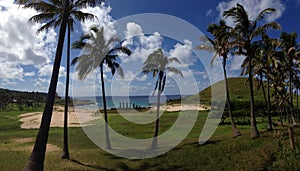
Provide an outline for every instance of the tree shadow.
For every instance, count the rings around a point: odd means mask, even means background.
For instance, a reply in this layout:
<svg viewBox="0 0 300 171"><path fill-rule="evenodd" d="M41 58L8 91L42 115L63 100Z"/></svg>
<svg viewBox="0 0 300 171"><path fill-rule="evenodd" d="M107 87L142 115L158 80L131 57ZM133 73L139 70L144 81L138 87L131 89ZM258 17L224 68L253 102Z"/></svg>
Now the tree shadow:
<svg viewBox="0 0 300 171"><path fill-rule="evenodd" d="M70 159L68 160L79 165L95 169L99 170L108 171L117 171L114 169L110 169L99 166L94 165L86 164L74 159Z"/></svg>
<svg viewBox="0 0 300 171"><path fill-rule="evenodd" d="M211 144L215 144L219 142L221 142L221 140L207 140L205 143L200 145L198 141L196 142L189 143L188 146L197 146L201 147L202 146Z"/></svg>

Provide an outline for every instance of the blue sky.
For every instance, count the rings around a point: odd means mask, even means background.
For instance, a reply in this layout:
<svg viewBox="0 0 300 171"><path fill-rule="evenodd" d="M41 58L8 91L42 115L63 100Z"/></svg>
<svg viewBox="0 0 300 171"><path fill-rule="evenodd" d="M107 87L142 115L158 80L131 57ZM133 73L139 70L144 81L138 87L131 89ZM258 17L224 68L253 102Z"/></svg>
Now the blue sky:
<svg viewBox="0 0 300 171"><path fill-rule="evenodd" d="M17 90L30 91L40 91L47 92L50 78L54 54L58 35L57 30L52 29L47 32L36 35L34 31L42 25L38 24L31 24L27 22L28 18L37 13L33 10L25 9L20 8L9 0L0 0L0 87ZM96 13L100 19L96 23L92 21L77 25L72 37L73 42L94 23L105 27L107 36L111 36L115 34L119 19L132 15L147 13L156 13L165 14L176 17L190 23L205 34L207 34L206 29L210 23L215 23L220 19L221 13L236 4L237 2L243 4L250 15L254 15L257 11L269 7L277 8L277 13L267 19L270 21L277 21L282 25L283 31L291 32L294 31L299 32L300 28L300 23L298 19L300 8L300 0L255 0L251 1L243 0L205 1L188 0L184 1L174 0L108 0L106 4L101 8L90 8L85 10ZM179 38L179 40L173 40L168 38L160 32L160 24L154 25L158 29L147 35L144 34L148 28L143 28L139 22L135 21L128 23L121 31L125 38L129 38L134 35L141 34L139 40L134 44L128 40L127 45L131 47L134 52L133 56L129 58L122 58L122 65L126 70L128 77L122 80L117 76L112 78L108 70L105 73L108 94L123 95L127 93L144 95L151 94L155 81L149 76L141 75L137 64L133 65L126 65L133 59L141 64L147 55L156 48L162 47L167 55L174 56L179 55L184 65L175 65L183 70L186 78L179 78L173 75L169 75L165 94L192 94L206 87L212 82L216 81L222 78L222 74L209 74L208 68L204 68L200 58L195 54L194 47L201 43L187 38ZM95 80L95 76L98 77L98 73L91 74L83 83L76 78L76 73L73 66L72 71L71 89L73 95L91 95L99 92L99 80ZM228 66L229 76L239 76L239 66L243 58L239 57L231 57ZM60 95L64 95L65 65L65 52L64 54L57 91ZM184 26L178 25L178 27L169 28L171 33L177 29L184 28ZM76 56L81 52L73 51L72 57ZM190 30L182 30L182 35L185 35ZM202 35L192 35L197 39ZM211 54L206 53L204 56L210 57ZM272 36L277 36L281 33L278 32ZM232 21L226 20L229 24Z"/></svg>

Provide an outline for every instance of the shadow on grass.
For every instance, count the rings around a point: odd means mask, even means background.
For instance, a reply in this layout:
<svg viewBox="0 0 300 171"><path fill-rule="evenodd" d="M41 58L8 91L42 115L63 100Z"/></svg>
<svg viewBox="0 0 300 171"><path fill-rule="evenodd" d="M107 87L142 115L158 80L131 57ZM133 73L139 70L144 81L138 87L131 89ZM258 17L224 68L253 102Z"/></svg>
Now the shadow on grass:
<svg viewBox="0 0 300 171"><path fill-rule="evenodd" d="M79 165L95 169L99 170L110 171L117 171L114 169L110 169L99 166L92 165L86 164L74 159L70 159L68 160Z"/></svg>
<svg viewBox="0 0 300 171"><path fill-rule="evenodd" d="M199 142L198 141L196 142L189 143L188 146L199 146L200 147L204 145L215 144L221 142L221 140L208 140L203 144L199 145Z"/></svg>

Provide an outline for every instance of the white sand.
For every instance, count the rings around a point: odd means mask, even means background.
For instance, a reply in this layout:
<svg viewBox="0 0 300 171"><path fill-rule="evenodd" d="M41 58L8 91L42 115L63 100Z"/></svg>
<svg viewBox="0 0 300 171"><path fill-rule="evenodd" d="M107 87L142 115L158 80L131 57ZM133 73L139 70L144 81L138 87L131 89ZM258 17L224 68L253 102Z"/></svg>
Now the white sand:
<svg viewBox="0 0 300 171"><path fill-rule="evenodd" d="M69 108L68 123L68 127L80 127L92 125L93 124L89 123L91 121L99 118L101 115L96 117L92 111L91 110L77 109L76 110L76 114L73 108ZM21 128L26 129L39 128L42 115L43 112L34 112L32 113L28 113L20 115L20 121L24 123L21 124ZM54 107L50 127L63 127L64 115L64 107Z"/></svg>
<svg viewBox="0 0 300 171"><path fill-rule="evenodd" d="M94 124L90 122L92 121L101 118L101 115L95 115L95 110L91 109L77 109L76 107L76 113L73 108L69 108L68 127L81 127L93 125ZM26 129L39 128L42 115L42 112L31 112L33 113L28 113L20 115L20 121L24 123L21 124L21 128ZM188 111L186 110L202 111L209 110L210 108L206 106L200 105L187 105L173 104L175 105L161 106L161 110L164 111L174 112L177 111ZM51 123L50 127L63 127L64 115L64 107L60 106L58 107L54 107ZM150 109L152 110L156 110L156 106Z"/></svg>
<svg viewBox="0 0 300 171"><path fill-rule="evenodd" d="M192 105L194 104L188 105L186 104L182 105L178 104L174 104L172 105L164 105L160 107L160 110L171 112L180 111L203 111L210 110L210 107L208 107L204 105ZM156 107L153 107L152 110L156 110Z"/></svg>

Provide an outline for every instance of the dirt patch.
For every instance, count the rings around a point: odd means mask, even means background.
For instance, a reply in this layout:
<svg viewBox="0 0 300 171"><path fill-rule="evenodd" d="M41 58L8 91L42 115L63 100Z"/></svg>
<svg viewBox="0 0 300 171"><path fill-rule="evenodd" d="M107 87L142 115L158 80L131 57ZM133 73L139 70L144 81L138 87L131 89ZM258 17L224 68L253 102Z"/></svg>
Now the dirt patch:
<svg viewBox="0 0 300 171"><path fill-rule="evenodd" d="M34 138L32 137L28 137L30 138L23 138L15 139L15 142L22 143L33 142L34 140Z"/></svg>
<svg viewBox="0 0 300 171"><path fill-rule="evenodd" d="M32 151L34 146L32 145L26 145L28 146L19 147L15 148L16 149L12 151ZM56 146L51 144L47 144L46 152L52 152L59 151L60 149L60 148Z"/></svg>

